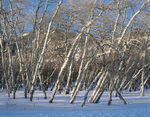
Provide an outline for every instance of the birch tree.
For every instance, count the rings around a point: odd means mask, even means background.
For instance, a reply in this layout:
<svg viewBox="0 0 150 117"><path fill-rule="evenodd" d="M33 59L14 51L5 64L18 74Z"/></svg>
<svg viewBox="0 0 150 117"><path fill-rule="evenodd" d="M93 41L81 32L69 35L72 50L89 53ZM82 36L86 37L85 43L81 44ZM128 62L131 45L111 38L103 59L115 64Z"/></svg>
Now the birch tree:
<svg viewBox="0 0 150 117"><path fill-rule="evenodd" d="M55 17L57 14L61 4L62 4L63 1L61 0L60 1L56 10L53 16L52 15L51 23L50 21L49 25L45 39L43 49L37 64L35 69L35 73L34 74L32 83L31 92L30 101L32 101L34 90L36 77L38 70L42 62L42 60L44 56L47 43L49 34L51 30L51 27ZM49 2L45 3L48 4L48 3Z"/></svg>

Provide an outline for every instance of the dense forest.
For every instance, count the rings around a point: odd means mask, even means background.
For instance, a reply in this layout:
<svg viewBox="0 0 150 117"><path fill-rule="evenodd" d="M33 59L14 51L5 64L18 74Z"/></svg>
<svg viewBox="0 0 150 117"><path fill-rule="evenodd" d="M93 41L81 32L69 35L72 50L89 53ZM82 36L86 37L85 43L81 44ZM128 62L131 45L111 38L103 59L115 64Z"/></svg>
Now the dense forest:
<svg viewBox="0 0 150 117"><path fill-rule="evenodd" d="M79 91L86 90L85 96L81 106L84 106L87 96L90 91L93 91L93 93L88 101L92 103L98 103L104 91L109 90L109 96L108 105L111 105L113 90L125 105L127 103L122 96L124 90L134 91L139 90L141 91L141 96L144 96L144 91L150 87L150 9L150 0L63 0L37 0L33 2L29 0L0 0L0 86L1 92L6 91L10 97L11 92L13 99L18 98L14 95L20 88L24 88L24 97L27 98L27 93L30 93L30 101L32 101L36 89L43 91L44 98L47 99L46 91L53 91L48 103L52 103L57 90L61 94L62 90L66 95L71 93L70 103L73 103Z"/></svg>

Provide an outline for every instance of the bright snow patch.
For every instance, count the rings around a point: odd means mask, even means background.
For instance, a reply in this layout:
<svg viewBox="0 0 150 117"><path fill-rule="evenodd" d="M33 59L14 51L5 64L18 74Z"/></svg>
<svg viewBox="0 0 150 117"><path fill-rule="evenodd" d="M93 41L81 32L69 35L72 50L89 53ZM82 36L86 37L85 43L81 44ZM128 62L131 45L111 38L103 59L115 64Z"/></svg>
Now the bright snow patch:
<svg viewBox="0 0 150 117"><path fill-rule="evenodd" d="M35 90L34 97L32 102L29 101L29 98L30 94L28 94L28 99L24 99L23 95L23 91L17 91L16 96L16 100L12 99L12 95L11 93L11 97L7 97L7 93L0 93L0 117L12 116L27 117L36 117L34 116L41 117L150 117L150 90L145 91L145 96L143 97L142 98L139 91L135 92L129 92L125 91L122 95L127 102L129 104L125 105L124 105L118 97L114 97L114 94L112 100L112 104L109 106L107 106L109 92L108 91L104 92L103 96L102 96L100 101L98 104L86 102L84 107L80 107L81 102L82 102L85 91L80 91L74 103L72 104L69 103L70 97L70 95L58 94L57 93L55 97L53 103L48 103L50 97L52 93L51 91L47 91L47 95L48 99L44 99L42 91ZM88 97L88 100L92 92L92 91L91 91Z"/></svg>
<svg viewBox="0 0 150 117"><path fill-rule="evenodd" d="M24 33L23 36L26 36L30 33Z"/></svg>

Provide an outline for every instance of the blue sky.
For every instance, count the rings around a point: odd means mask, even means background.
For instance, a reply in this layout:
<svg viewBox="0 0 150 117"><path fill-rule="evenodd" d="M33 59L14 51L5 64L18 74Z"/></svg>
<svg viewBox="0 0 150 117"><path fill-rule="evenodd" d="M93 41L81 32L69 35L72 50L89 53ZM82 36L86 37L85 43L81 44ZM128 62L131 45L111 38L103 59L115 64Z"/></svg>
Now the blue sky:
<svg viewBox="0 0 150 117"><path fill-rule="evenodd" d="M37 9L37 5L38 5L39 0L31 0L31 3L36 6L36 7L32 9L35 14L36 9ZM50 3L50 5L49 6L48 9L50 11L53 10L55 8L53 7L54 3ZM132 17L132 13L128 11L128 13L127 16L128 18L131 18ZM50 1L55 1L55 5L57 5L60 0L50 0ZM111 0L105 0L105 2L107 3L107 2L110 2ZM44 10L45 6L42 7L40 10ZM63 0L63 3L66 3L67 0ZM43 0L44 2L43 3L46 3L47 0ZM138 11L135 9L135 12ZM138 6L137 7L140 7L141 5ZM31 26L32 29L32 26ZM117 14L116 14L117 15ZM28 28L29 28L29 27ZM28 30L29 30L29 29Z"/></svg>

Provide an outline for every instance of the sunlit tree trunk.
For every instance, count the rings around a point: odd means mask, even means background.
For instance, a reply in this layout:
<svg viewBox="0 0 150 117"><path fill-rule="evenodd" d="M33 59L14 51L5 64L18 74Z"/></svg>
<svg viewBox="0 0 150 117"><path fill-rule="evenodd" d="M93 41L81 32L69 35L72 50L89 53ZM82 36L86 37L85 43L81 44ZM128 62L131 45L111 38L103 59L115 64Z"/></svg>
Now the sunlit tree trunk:
<svg viewBox="0 0 150 117"><path fill-rule="evenodd" d="M41 64L45 53L48 40L49 34L51 30L51 27L55 17L57 14L61 4L62 4L62 0L60 0L60 1L56 10L52 18L50 23L49 24L47 32L45 39L44 44L41 55L40 56L37 64L35 69L32 82L31 93L30 101L32 101L34 91L35 87L34 89L35 86L36 76L39 68ZM48 2L47 3L48 5Z"/></svg>

